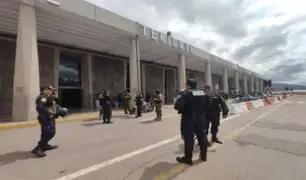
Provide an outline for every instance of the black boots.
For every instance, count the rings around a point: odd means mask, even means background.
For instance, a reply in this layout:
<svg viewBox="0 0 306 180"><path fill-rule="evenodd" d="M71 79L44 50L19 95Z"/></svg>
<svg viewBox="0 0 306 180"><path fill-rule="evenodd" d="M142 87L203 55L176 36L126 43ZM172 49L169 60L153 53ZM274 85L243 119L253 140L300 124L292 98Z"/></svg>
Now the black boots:
<svg viewBox="0 0 306 180"><path fill-rule="evenodd" d="M207 151L202 151L201 153L200 151L199 158L200 160L206 162L207 160Z"/></svg>
<svg viewBox="0 0 306 180"><path fill-rule="evenodd" d="M58 148L58 146L56 145L51 145L47 144L46 147L42 148L43 151L47 151L52 150Z"/></svg>
<svg viewBox="0 0 306 180"><path fill-rule="evenodd" d="M177 162L189 165L193 165L193 163L192 159L184 157L178 157L176 158ZM203 161L204 162L208 161L207 160L207 152L203 151L199 153L199 160Z"/></svg>
<svg viewBox="0 0 306 180"><path fill-rule="evenodd" d="M191 159L184 157L178 157L176 158L177 162L189 165L193 165L193 163L192 159Z"/></svg>
<svg viewBox="0 0 306 180"><path fill-rule="evenodd" d="M31 153L32 153L36 156L40 158L44 157L46 156L45 151L53 150L54 149L58 148L58 146L56 145L51 145L47 144L46 146L42 148L39 146L38 146L31 151Z"/></svg>
<svg viewBox="0 0 306 180"><path fill-rule="evenodd" d="M223 142L216 136L212 136L211 141L212 142L218 143L219 144L223 144Z"/></svg>
<svg viewBox="0 0 306 180"><path fill-rule="evenodd" d="M37 147L36 148L32 150L32 153L38 157L41 158L46 156L46 155L43 150Z"/></svg>

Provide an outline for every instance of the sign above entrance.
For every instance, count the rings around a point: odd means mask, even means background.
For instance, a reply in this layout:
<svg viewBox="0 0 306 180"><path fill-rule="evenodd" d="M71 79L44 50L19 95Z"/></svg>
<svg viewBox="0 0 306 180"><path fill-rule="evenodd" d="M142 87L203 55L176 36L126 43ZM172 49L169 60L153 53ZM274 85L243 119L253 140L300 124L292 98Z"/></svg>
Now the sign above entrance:
<svg viewBox="0 0 306 180"><path fill-rule="evenodd" d="M186 52L192 52L192 46L187 44L172 37L171 38L170 32L168 36L167 33L162 33L148 27L142 26L144 25L139 24L140 30L142 34L143 35L151 39L152 39L161 44L165 44L168 45L173 48L178 48L176 49L182 50Z"/></svg>
<svg viewBox="0 0 306 180"><path fill-rule="evenodd" d="M57 0L46 0L46 2L52 5L56 6L60 6L60 2Z"/></svg>

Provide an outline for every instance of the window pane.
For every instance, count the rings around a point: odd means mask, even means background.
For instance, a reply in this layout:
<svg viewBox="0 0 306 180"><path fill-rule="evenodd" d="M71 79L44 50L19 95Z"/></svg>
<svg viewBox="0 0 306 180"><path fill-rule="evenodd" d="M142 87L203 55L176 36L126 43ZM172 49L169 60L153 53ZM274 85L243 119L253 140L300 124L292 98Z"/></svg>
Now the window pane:
<svg viewBox="0 0 306 180"><path fill-rule="evenodd" d="M80 87L82 86L81 75L81 61L82 57L80 56L76 56L62 55L62 53L60 58L59 73L59 85L60 87L67 86Z"/></svg>

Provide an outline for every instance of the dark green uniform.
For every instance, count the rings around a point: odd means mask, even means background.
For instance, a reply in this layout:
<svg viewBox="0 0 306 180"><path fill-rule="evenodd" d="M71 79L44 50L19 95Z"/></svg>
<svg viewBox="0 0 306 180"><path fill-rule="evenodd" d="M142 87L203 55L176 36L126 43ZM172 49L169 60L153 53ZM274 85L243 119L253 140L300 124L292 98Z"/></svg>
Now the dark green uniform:
<svg viewBox="0 0 306 180"><path fill-rule="evenodd" d="M142 111L142 109L143 97L141 93L138 93L135 98L136 105L137 111L136 119L137 117L141 117Z"/></svg>
<svg viewBox="0 0 306 180"><path fill-rule="evenodd" d="M156 118L154 119L158 121L162 120L162 105L163 99L162 101L162 96L159 89L158 88L155 92L154 96L153 97L153 101L155 108L156 114Z"/></svg>
<svg viewBox="0 0 306 180"><path fill-rule="evenodd" d="M124 113L127 114L132 114L130 108L130 104L131 96L129 92L127 91L125 91L122 95L123 103Z"/></svg>

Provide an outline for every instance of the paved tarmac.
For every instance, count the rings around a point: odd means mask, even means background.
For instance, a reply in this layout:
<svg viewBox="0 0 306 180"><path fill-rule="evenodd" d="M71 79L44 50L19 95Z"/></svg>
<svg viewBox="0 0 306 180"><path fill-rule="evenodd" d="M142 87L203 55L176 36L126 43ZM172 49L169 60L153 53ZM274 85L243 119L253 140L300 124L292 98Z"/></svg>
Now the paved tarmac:
<svg viewBox="0 0 306 180"><path fill-rule="evenodd" d="M196 165L189 166L176 163L175 157L183 154L183 144L179 134L179 117L176 112L170 109L165 110L163 122L150 122L154 114L146 114L143 118L139 119L120 117L114 119L115 123L111 124L102 124L98 121L82 122L73 122L58 124L56 137L51 143L59 145L58 149L47 152L48 156L42 159L34 158L29 152L36 144L39 137L39 128L35 127L20 129L16 129L0 132L0 180L7 180L124 180L198 180L202 179L227 180L260 180L264 179L275 180L304 180L306 176L306 138L305 103L298 103L306 100L306 96L295 96L285 100L281 103L258 109L248 113L230 117L221 123L220 136L224 138L224 145L215 146L209 150L208 162L202 163L197 160L198 155L196 151L194 158Z"/></svg>

